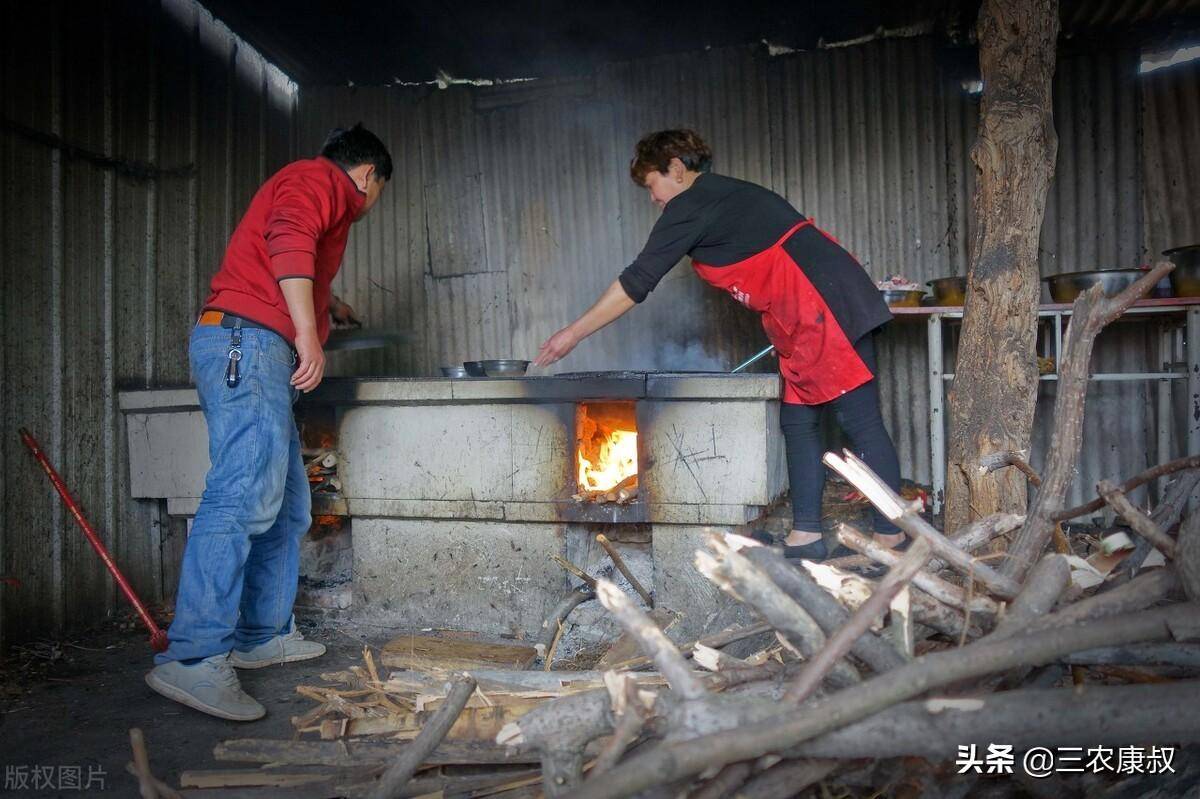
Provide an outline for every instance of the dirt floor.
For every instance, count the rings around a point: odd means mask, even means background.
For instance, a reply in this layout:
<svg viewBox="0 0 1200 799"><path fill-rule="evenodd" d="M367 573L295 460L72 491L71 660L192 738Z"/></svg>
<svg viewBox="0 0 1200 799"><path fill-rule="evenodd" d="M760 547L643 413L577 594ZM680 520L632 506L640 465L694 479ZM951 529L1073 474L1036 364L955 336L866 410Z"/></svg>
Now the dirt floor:
<svg viewBox="0 0 1200 799"><path fill-rule="evenodd" d="M244 689L267 707L267 717L252 723L238 723L213 718L158 696L147 687L142 677L153 665L145 634L114 623L87 635L15 648L0 664L0 796L29 797L138 796L137 781L124 771L130 757L129 728L142 728L155 775L176 787L181 770L237 767L213 760L212 749L221 740L239 737L292 738L290 717L310 708L313 703L295 693L297 683L320 683L319 674L361 663L363 642L341 625L336 628L299 621L306 636L328 646L326 656L312 661L239 672ZM381 643L388 637L381 633L371 644ZM86 785L90 774L94 778L90 788L68 786Z"/></svg>

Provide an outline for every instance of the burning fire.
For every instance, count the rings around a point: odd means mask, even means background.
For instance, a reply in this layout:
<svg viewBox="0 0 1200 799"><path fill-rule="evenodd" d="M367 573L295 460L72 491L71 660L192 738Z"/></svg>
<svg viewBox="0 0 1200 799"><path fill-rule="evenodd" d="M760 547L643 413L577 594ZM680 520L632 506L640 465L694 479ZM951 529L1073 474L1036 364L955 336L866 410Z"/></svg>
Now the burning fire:
<svg viewBox="0 0 1200 799"><path fill-rule="evenodd" d="M578 486L584 490L609 490L638 472L637 457L637 432L627 430L613 430L599 443L598 454L594 463L585 456L581 450L578 454Z"/></svg>

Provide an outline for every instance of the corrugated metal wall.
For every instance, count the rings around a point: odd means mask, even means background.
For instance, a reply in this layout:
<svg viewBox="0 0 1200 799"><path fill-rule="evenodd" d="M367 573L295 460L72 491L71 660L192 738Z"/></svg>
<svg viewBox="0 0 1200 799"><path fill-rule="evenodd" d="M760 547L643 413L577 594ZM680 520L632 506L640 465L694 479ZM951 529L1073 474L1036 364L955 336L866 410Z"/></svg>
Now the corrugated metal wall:
<svg viewBox="0 0 1200 799"><path fill-rule="evenodd" d="M670 126L695 126L714 146L717 170L771 187L840 238L877 278L898 272L918 281L966 272L974 173L968 154L976 136L978 108L930 37L771 57L760 49L721 49L612 65L585 79L445 90L320 88L303 92L298 140L302 151L314 151L329 127L359 119L379 125L403 156L383 209L354 232L340 289L373 320L416 331L413 347L390 354L339 356L334 368L346 373L434 374L439 365L479 357L532 357L541 341L584 309L639 250L657 213L625 171L634 141L645 131ZM1158 243L1196 237L1197 158L1186 142L1197 121L1196 64L1141 79L1135 51L1100 51L1062 56L1055 81L1055 121L1061 141L1041 247L1043 273L1138 265ZM645 304L584 344L560 365L562 370L632 368L727 368L764 345L753 317L698 281L686 266L677 267ZM1144 466L1158 427L1149 385L1096 385L1077 499L1097 477L1127 475ZM930 459L924 325L895 323L879 342L888 369L882 388L885 415L909 477L929 481ZM1129 328L1107 337L1095 357L1096 370L1146 370L1158 332ZM1046 440L1054 386L1047 386L1039 410L1037 442Z"/></svg>
<svg viewBox="0 0 1200 799"><path fill-rule="evenodd" d="M117 389L187 383L186 335L238 215L266 174L291 159L295 94L290 82L189 0L140 1L110 4L42 3L34 26L22 4L4 4L2 20L3 126L0 136L0 216L3 220L3 342L0 348L0 459L7 465L0 486L0 574L21 580L20 587L0 586L0 639L15 640L102 618L115 604L112 582L16 434L26 425L41 443L144 600L156 601L173 591L182 545L182 529L162 519L156 504L129 500L125 436L115 397Z"/></svg>

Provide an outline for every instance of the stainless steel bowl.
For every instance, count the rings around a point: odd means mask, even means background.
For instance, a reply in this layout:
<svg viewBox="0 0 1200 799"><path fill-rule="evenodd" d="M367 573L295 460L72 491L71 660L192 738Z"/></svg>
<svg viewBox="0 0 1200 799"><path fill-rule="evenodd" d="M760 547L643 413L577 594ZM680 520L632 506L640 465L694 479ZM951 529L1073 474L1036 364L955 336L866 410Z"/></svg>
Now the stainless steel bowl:
<svg viewBox="0 0 1200 799"><path fill-rule="evenodd" d="M488 377L497 377L520 376L526 374L530 361L526 360L504 359L495 359L493 360L485 360L481 362L485 372Z"/></svg>
<svg viewBox="0 0 1200 799"><path fill-rule="evenodd" d="M967 280L965 276L950 276L927 281L927 285L931 287L933 294L931 305L947 307L964 305Z"/></svg>
<svg viewBox="0 0 1200 799"><path fill-rule="evenodd" d="M1175 265L1175 269L1168 276L1175 297L1191 297L1200 296L1200 244L1194 244L1170 249L1163 252Z"/></svg>
<svg viewBox="0 0 1200 799"><path fill-rule="evenodd" d="M919 307L922 299L926 292L922 289L910 290L888 289L882 289L880 292L886 304L891 307Z"/></svg>
<svg viewBox="0 0 1200 799"><path fill-rule="evenodd" d="M440 367L442 375L449 378L464 378L469 376L464 366L445 366Z"/></svg>
<svg viewBox="0 0 1200 799"><path fill-rule="evenodd" d="M462 364L468 376L475 377L486 377L487 375L483 361L469 361Z"/></svg>
<svg viewBox="0 0 1200 799"><path fill-rule="evenodd" d="M1050 295L1055 303L1072 303L1081 294L1097 284L1101 285L1104 295L1111 297L1120 293L1144 274L1143 270L1135 268L1100 270L1065 273L1041 278L1048 284Z"/></svg>

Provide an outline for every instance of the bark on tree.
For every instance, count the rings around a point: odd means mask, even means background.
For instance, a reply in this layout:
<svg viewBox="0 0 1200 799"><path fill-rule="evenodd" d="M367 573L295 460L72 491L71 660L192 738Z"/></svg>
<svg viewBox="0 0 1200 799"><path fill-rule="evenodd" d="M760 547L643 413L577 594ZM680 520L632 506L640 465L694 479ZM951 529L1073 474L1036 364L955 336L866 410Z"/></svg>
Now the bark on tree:
<svg viewBox="0 0 1200 799"><path fill-rule="evenodd" d="M1049 185L1054 169L1058 141L1052 118L1051 88L1059 27L1058 0L984 0L977 25L983 90L979 134L971 154L978 171L973 206L975 225L963 327L950 400L951 422L945 521L947 534L973 519L999 512L1024 513L1027 495L1026 477L1014 468L989 473L979 468L980 458L990 453L1028 449L1039 377L1035 357L1036 313L1039 291L1038 245Z"/></svg>

